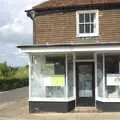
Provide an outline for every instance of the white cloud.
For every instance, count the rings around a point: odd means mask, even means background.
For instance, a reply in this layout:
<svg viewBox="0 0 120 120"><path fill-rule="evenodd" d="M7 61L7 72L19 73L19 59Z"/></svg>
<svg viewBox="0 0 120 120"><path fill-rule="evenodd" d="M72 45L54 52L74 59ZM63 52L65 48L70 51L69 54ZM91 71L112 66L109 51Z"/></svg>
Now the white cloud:
<svg viewBox="0 0 120 120"><path fill-rule="evenodd" d="M24 33L28 34L29 32L31 35L32 31L32 20L29 20L31 19L27 17L25 11L27 9L31 9L32 7L33 6L40 3L44 1L47 1L45 0L15 0L17 1L13 0L4 0L4 3L3 1L1 2L0 0L0 6L2 11L3 11L5 12L0 12L2 15L2 16L1 25L0 30L3 30L4 33L4 30L11 32L17 32ZM6 21L4 24L2 21Z"/></svg>
<svg viewBox="0 0 120 120"><path fill-rule="evenodd" d="M16 47L16 45L25 44L31 44L32 42L32 20L29 20L31 19L27 17L24 11L27 9L31 9L32 7L33 6L42 2L47 1L45 0L0 0L0 9L1 7L0 14L1 14L0 21L0 46L1 44L0 51L0 62L2 61L6 61L10 64L8 65L20 65L27 62L24 61L26 61L24 55L21 55Z"/></svg>

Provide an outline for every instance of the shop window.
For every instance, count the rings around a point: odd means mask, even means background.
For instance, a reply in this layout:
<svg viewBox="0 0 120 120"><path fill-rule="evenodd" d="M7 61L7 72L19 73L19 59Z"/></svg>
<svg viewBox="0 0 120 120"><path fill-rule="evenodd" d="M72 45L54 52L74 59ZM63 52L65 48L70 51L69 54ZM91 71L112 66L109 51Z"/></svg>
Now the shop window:
<svg viewBox="0 0 120 120"><path fill-rule="evenodd" d="M45 77L45 81L49 78L50 80L50 82L49 80L50 84L47 84L46 87L46 97L53 98L60 98L65 97L65 57L46 57L46 62L45 67L47 67L45 72L46 76L48 76L48 78ZM48 66L52 66L51 68Z"/></svg>
<svg viewBox="0 0 120 120"><path fill-rule="evenodd" d="M106 89L105 94L107 98L116 98L120 97L120 78L119 69L119 65L120 57L116 55L106 55L105 58L105 91Z"/></svg>
<svg viewBox="0 0 120 120"><path fill-rule="evenodd" d="M50 57L42 56L37 56L37 54L31 62L31 76L30 80L31 88L30 97L32 100L37 99L49 100L47 99L50 98L50 100L58 100L66 98L66 97L69 98L73 97L74 89L75 85L74 87L73 72L73 57L72 55L68 55L66 60L65 55L62 55L65 57L60 56L54 57L48 56ZM67 70L66 68L67 66ZM66 80L67 77L67 81ZM67 76L66 75L67 73Z"/></svg>
<svg viewBox="0 0 120 120"><path fill-rule="evenodd" d="M46 93L45 88L43 84L44 76L42 73L42 71L44 67L44 57L42 56L43 57L36 56L32 56L31 64L30 68L31 66L31 76L30 80L31 90L30 97L33 98L40 98L38 97L44 98Z"/></svg>

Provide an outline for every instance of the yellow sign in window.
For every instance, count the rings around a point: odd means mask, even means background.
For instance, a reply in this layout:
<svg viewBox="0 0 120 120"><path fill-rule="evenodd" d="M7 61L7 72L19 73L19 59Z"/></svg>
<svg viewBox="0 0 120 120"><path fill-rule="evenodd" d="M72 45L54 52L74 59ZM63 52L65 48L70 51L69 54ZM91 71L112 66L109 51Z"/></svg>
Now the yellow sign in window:
<svg viewBox="0 0 120 120"><path fill-rule="evenodd" d="M63 75L55 75L51 76L52 87L53 86L64 86L65 84L65 76Z"/></svg>

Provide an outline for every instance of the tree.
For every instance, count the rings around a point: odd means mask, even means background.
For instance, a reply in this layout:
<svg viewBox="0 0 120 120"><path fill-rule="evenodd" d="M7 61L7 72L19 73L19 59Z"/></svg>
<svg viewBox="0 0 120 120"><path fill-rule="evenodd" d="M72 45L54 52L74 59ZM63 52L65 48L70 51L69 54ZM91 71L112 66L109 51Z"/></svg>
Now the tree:
<svg viewBox="0 0 120 120"><path fill-rule="evenodd" d="M8 69L7 62L3 62L5 63L0 63L0 76L7 77L8 75L9 67Z"/></svg>

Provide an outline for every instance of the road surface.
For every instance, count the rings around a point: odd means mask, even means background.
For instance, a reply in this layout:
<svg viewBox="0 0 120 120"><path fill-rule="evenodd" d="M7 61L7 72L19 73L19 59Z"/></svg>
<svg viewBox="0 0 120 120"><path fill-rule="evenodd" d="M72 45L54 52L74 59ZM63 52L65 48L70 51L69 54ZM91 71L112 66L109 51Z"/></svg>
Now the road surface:
<svg viewBox="0 0 120 120"><path fill-rule="evenodd" d="M24 98L28 98L28 87L22 87L24 88L20 88L8 91L2 92L0 92L0 103L8 102L13 101Z"/></svg>

